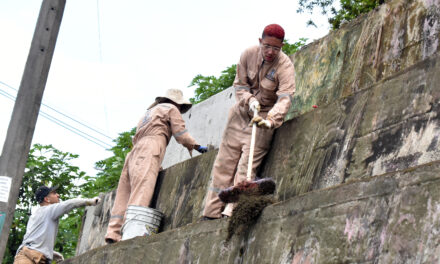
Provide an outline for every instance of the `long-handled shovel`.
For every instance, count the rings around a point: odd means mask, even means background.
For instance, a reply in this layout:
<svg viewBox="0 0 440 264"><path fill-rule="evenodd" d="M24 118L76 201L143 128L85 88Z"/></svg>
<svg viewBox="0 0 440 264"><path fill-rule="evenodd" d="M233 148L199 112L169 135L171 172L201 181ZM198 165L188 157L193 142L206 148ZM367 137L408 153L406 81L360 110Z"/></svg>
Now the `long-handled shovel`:
<svg viewBox="0 0 440 264"><path fill-rule="evenodd" d="M260 195L273 194L275 190L275 183L273 179L269 178L265 178L253 181L251 180L253 160L257 128L257 124L253 122L252 127L251 141L249 155L248 167L246 180L241 182L234 186L232 186L222 190L218 195L221 201L225 203L237 202L239 198L240 194L247 194ZM258 111L254 109L254 117L258 116Z"/></svg>

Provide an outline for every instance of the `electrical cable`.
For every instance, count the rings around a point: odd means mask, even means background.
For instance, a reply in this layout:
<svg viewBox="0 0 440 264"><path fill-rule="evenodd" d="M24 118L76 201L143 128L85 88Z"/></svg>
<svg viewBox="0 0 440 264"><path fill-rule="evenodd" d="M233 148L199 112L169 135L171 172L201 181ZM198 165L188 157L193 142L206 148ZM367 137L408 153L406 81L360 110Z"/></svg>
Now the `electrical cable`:
<svg viewBox="0 0 440 264"><path fill-rule="evenodd" d="M44 103L42 103L42 105L48 108L65 117L87 128L107 138L112 140L112 138L101 132L93 128L88 125L81 122L59 111L48 105ZM19 90L15 88L1 81L0 80L0 84L4 85L16 91L18 91Z"/></svg>
<svg viewBox="0 0 440 264"><path fill-rule="evenodd" d="M66 129L80 136L89 141L98 145L99 146L103 147L104 149L111 148L111 145L108 144L76 128L75 128L68 124L40 110L40 114L45 118ZM0 89L0 94L13 101L15 101L15 97L4 91ZM96 141L92 140L94 139L98 140ZM80 132L78 132L74 131L76 130ZM85 137L88 136L92 138ZM102 145L105 144L106 146ZM79 134L82 133L84 134Z"/></svg>
<svg viewBox="0 0 440 264"><path fill-rule="evenodd" d="M64 128L82 137L87 140L100 146L106 149L112 147L111 145L93 136L89 135L89 134L78 129L56 118L45 112L40 110L40 114L47 119ZM1 89L0 90L0 94L9 99L15 101L16 97Z"/></svg>
<svg viewBox="0 0 440 264"><path fill-rule="evenodd" d="M41 116L44 117L50 121L51 121L60 126L85 139L105 149L107 149L110 147L106 146L105 146L79 133L78 133L75 131L66 126L65 126L61 123L59 123L57 119L52 117L49 115L41 111L40 112ZM106 142L105 144L107 145Z"/></svg>

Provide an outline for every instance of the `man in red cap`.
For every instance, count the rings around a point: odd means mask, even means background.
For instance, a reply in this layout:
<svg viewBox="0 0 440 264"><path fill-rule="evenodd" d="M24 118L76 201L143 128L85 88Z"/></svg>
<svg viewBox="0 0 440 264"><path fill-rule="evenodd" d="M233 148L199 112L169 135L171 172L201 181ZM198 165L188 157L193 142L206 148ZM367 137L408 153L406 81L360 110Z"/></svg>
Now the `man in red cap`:
<svg viewBox="0 0 440 264"><path fill-rule="evenodd" d="M258 124L252 168L252 180L255 179L256 172L265 155L269 150L274 130L282 125L285 116L291 105L292 97L295 91L295 80L294 65L288 56L281 51L284 38L284 31L282 27L276 24L272 24L265 27L258 45L249 48L243 52L237 66L237 70L234 84L237 103L230 109L227 123L219 150L212 171L212 182L207 195L202 220L216 219L225 216L231 216L233 208L232 204L225 205L218 197L218 191L236 184L246 179L252 129L248 124L254 122ZM253 118L254 109L259 112L259 116Z"/></svg>
<svg viewBox="0 0 440 264"><path fill-rule="evenodd" d="M185 123L181 115L190 109L192 105L188 100L184 99L182 91L178 89L168 89L165 96L157 97L154 103L150 106L145 114L140 120L137 127L136 133L133 139L133 148L126 157L125 162L118 185L115 201L113 206L105 240L108 243L119 242L122 238L122 232L121 228L124 222L126 210L129 205L148 207L151 201L160 167L165 154L166 148L172 135L173 137L191 153L192 149L202 153L207 152L207 147L198 145L189 133L185 127Z"/></svg>

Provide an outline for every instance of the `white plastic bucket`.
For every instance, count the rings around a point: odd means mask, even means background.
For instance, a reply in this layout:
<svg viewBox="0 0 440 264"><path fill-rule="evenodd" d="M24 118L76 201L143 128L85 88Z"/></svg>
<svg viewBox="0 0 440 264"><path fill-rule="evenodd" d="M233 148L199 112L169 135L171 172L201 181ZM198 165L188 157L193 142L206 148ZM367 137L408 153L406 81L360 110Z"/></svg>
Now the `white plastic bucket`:
<svg viewBox="0 0 440 264"><path fill-rule="evenodd" d="M159 228L164 214L157 210L152 208L132 205L127 207L126 215L126 219L124 224L122 228L122 240L126 240L138 236L148 236L154 233L158 233Z"/></svg>

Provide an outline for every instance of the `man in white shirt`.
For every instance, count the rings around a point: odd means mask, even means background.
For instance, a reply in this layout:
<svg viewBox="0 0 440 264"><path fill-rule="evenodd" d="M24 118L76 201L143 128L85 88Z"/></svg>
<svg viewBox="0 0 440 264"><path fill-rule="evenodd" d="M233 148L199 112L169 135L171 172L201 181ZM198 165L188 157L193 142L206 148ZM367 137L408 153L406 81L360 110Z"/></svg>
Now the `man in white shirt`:
<svg viewBox="0 0 440 264"><path fill-rule="evenodd" d="M53 250L58 230L59 218L73 209L83 206L96 206L100 201L100 197L89 199L77 198L61 202L60 203L59 195L56 191L57 187L40 186L35 193L35 197L40 206L31 216L28 222L25 235L22 243L18 249L14 260L14 264L36 264L51 263L51 259L58 260L63 260L63 256L59 253Z"/></svg>

